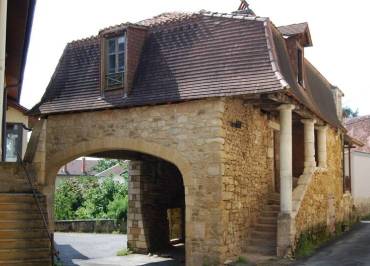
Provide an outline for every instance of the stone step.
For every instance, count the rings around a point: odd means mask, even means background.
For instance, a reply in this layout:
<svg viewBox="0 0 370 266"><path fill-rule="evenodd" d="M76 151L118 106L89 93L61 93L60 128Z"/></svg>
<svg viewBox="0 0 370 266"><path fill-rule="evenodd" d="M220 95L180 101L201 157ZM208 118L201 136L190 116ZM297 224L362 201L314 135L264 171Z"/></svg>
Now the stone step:
<svg viewBox="0 0 370 266"><path fill-rule="evenodd" d="M275 217L259 217L258 220L258 224L266 224L277 225L277 218Z"/></svg>
<svg viewBox="0 0 370 266"><path fill-rule="evenodd" d="M47 259L51 257L51 253L49 248L29 248L23 249L8 249L0 250L0 261L19 260L31 259L35 258L40 259Z"/></svg>
<svg viewBox="0 0 370 266"><path fill-rule="evenodd" d="M17 184L13 182L12 183L8 183L0 182L0 193L4 193L3 192L7 193L11 192L16 193L28 193L32 192L32 190L29 185L23 184Z"/></svg>
<svg viewBox="0 0 370 266"><path fill-rule="evenodd" d="M247 247L247 252L264 255L275 256L276 254L276 246L267 246L251 245Z"/></svg>
<svg viewBox="0 0 370 266"><path fill-rule="evenodd" d="M276 239L264 239L254 238L250 238L248 242L250 246L258 246L275 247L276 245Z"/></svg>
<svg viewBox="0 0 370 266"><path fill-rule="evenodd" d="M13 266L51 266L51 258L44 258L42 259L34 259L16 260L4 261L0 261L0 265Z"/></svg>
<svg viewBox="0 0 370 266"><path fill-rule="evenodd" d="M270 204L268 205L272 204L280 206L280 198L278 199L269 198L267 204Z"/></svg>
<svg viewBox="0 0 370 266"><path fill-rule="evenodd" d="M257 231L272 232L276 232L277 228L277 227L276 223L275 225L267 224L258 224L256 225L255 225L254 229Z"/></svg>
<svg viewBox="0 0 370 266"><path fill-rule="evenodd" d="M28 211L33 211L35 210L39 211L39 209L36 203L32 200L28 201L30 202L23 202L5 203L0 203L0 211L23 211L27 210ZM41 203L40 206L44 211L45 208L45 204L43 207Z"/></svg>
<svg viewBox="0 0 370 266"><path fill-rule="evenodd" d="M264 209L264 210L269 211L275 211L279 212L280 210L280 206L278 205L273 204L275 205L270 204L272 205L266 205Z"/></svg>
<svg viewBox="0 0 370 266"><path fill-rule="evenodd" d="M272 193L270 194L269 194L268 198L272 200L278 200L280 203L280 193Z"/></svg>
<svg viewBox="0 0 370 266"><path fill-rule="evenodd" d="M255 229L256 230L253 230L251 234L251 238L262 239L276 239L277 232L275 231L259 231Z"/></svg>
<svg viewBox="0 0 370 266"><path fill-rule="evenodd" d="M279 212L274 210L270 211L272 210L263 210L260 216L261 217L274 217L276 220Z"/></svg>
<svg viewBox="0 0 370 266"><path fill-rule="evenodd" d="M15 249L32 247L37 248L48 248L50 247L50 243L48 238L34 238L30 239L0 239L0 250L5 249L10 249L17 248Z"/></svg>
<svg viewBox="0 0 370 266"><path fill-rule="evenodd" d="M1 219L0 222L0 228L3 229L13 229L32 228L42 228L44 225L44 223L42 219L38 218L37 219L25 220L27 219L15 220L7 220Z"/></svg>
<svg viewBox="0 0 370 266"><path fill-rule="evenodd" d="M28 220L33 219L42 219L42 217L38 210L34 210L28 211L26 212L21 210L15 211L4 211L0 210L0 219L5 220L9 220L24 219ZM47 214L45 210L44 214L47 218Z"/></svg>
<svg viewBox="0 0 370 266"><path fill-rule="evenodd" d="M0 203L4 203L21 202L34 202L33 194L31 193L0 193ZM42 195L38 195L39 200L41 203L45 203L45 197Z"/></svg>
<svg viewBox="0 0 370 266"><path fill-rule="evenodd" d="M42 227L43 228L34 228L30 229L26 228L20 229L0 229L0 239L17 239L42 238L47 238L48 236L46 229Z"/></svg>

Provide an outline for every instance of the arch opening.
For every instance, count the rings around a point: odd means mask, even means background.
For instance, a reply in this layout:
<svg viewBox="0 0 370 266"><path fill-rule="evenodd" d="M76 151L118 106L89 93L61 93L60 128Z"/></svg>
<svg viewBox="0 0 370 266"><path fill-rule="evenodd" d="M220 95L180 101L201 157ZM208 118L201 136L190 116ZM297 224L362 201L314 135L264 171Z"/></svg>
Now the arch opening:
<svg viewBox="0 0 370 266"><path fill-rule="evenodd" d="M186 214L184 177L180 169L175 164L157 156L150 155L146 153L124 149L112 149L110 150L100 150L83 154L79 153L74 158L79 157L83 155L90 158L99 158L121 160L127 161L127 165L128 177L126 181L128 188L128 208L126 221L127 225L127 248L137 253L151 253L161 255L165 254L171 256L177 261L185 262L185 212ZM63 170L63 164L56 167ZM56 185L61 182L56 181ZM60 160L65 162L66 159Z"/></svg>

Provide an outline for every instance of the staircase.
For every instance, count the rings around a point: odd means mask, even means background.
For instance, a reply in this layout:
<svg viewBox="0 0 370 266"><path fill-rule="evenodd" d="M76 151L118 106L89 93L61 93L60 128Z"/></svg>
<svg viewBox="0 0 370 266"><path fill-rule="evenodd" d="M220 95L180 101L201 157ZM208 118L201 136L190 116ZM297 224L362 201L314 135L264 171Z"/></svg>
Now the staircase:
<svg viewBox="0 0 370 266"><path fill-rule="evenodd" d="M277 192L270 195L267 203L264 208L256 224L252 228L247 249L248 254L252 254L266 256L276 256L276 250L277 242L276 244L277 232L277 220L278 214L280 210L280 196Z"/></svg>
<svg viewBox="0 0 370 266"><path fill-rule="evenodd" d="M32 189L29 184L25 173L18 163L0 163L0 265L48 266L52 265L51 252L51 246L47 230L45 228L44 221L33 195ZM46 211L46 201L43 195L36 193L38 199L43 213L47 218Z"/></svg>

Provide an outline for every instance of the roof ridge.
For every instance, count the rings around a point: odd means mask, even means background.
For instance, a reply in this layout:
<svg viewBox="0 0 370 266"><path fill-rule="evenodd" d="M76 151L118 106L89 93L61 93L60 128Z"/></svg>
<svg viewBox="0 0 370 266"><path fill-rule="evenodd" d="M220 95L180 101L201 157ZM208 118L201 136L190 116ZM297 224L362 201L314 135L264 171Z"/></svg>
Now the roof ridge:
<svg viewBox="0 0 370 266"><path fill-rule="evenodd" d="M74 40L67 43L67 46L73 46L75 47L81 44L85 44L87 41L91 41L96 40L100 37L97 35L91 35L91 36L79 39Z"/></svg>
<svg viewBox="0 0 370 266"><path fill-rule="evenodd" d="M277 28L281 27L285 27L299 25L305 24L308 25L308 22L300 22L298 23L287 24L285 25L277 26Z"/></svg>

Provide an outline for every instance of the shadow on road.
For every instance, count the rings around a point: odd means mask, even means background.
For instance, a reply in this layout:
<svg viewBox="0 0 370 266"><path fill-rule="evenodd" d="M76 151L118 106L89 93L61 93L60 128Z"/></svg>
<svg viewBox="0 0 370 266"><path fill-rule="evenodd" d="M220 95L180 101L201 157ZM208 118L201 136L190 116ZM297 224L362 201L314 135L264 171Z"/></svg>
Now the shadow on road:
<svg viewBox="0 0 370 266"><path fill-rule="evenodd" d="M63 264L63 266L73 266L78 265L73 262L74 259L82 260L86 260L89 259L89 258L85 256L75 249L70 245L56 245L56 247L59 252L59 256Z"/></svg>

